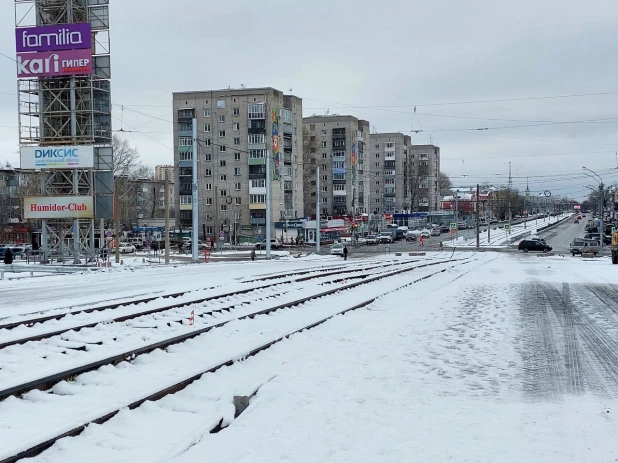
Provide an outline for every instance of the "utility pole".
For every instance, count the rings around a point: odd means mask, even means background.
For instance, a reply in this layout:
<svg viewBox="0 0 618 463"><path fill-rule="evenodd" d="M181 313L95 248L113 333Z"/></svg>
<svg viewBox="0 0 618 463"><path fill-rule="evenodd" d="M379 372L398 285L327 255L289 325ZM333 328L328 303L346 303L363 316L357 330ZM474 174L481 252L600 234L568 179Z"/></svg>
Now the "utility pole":
<svg viewBox="0 0 618 463"><path fill-rule="evenodd" d="M115 231L114 235L115 251L115 260L116 264L120 264L120 252L119 248L120 236L120 224L119 209L119 205L118 190L117 183L115 183L115 192L116 192L114 200L115 200Z"/></svg>
<svg viewBox="0 0 618 463"><path fill-rule="evenodd" d="M199 235L198 231L199 225L198 226L199 209L198 186L198 158L197 131L197 118L193 118L192 123L193 140L192 151L193 160L192 205L192 262L198 262L198 239Z"/></svg>
<svg viewBox="0 0 618 463"><path fill-rule="evenodd" d="M455 229L455 239L457 238L459 222L458 219L458 196L459 190L457 190L453 193L455 193L455 209L454 218L456 226Z"/></svg>
<svg viewBox="0 0 618 463"><path fill-rule="evenodd" d="M317 192L316 195L316 231L315 229L316 237L316 254L319 254L320 250L320 168L318 165L316 172L317 172L316 177Z"/></svg>
<svg viewBox="0 0 618 463"><path fill-rule="evenodd" d="M511 227L511 213L512 215L511 206L511 191L512 185L511 166L511 162L509 162L509 168L508 189L508 219L509 233L510 235Z"/></svg>
<svg viewBox="0 0 618 463"><path fill-rule="evenodd" d="M164 193L165 218L164 241L165 264L169 264L170 232L169 227L170 229L170 216L169 218L170 213L169 176L169 172L166 168L165 172Z"/></svg>
<svg viewBox="0 0 618 463"><path fill-rule="evenodd" d="M477 184L476 195L476 248L480 248L480 213L479 209L480 203L480 186L481 185Z"/></svg>
<svg viewBox="0 0 618 463"><path fill-rule="evenodd" d="M599 186L599 200L600 222L600 246L602 249L604 242L603 244L604 234L604 223L603 219L604 211L604 186L602 182L601 182Z"/></svg>
<svg viewBox="0 0 618 463"><path fill-rule="evenodd" d="M265 197L266 205L266 257L267 260L271 259L271 196L270 159L270 154L267 150L266 155L266 193Z"/></svg>

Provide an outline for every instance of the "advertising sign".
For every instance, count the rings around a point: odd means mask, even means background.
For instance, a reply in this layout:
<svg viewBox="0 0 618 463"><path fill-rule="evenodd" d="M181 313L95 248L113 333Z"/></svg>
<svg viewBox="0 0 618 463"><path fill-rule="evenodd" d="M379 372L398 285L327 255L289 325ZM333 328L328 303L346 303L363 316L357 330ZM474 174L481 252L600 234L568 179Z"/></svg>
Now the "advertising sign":
<svg viewBox="0 0 618 463"><path fill-rule="evenodd" d="M69 50L53 52L17 53L17 70L18 78L61 76L92 73L92 55L89 49L81 50Z"/></svg>
<svg viewBox="0 0 618 463"><path fill-rule="evenodd" d="M60 219L69 218L73 219L80 218L89 219L94 217L94 202L92 196L57 196L53 197L50 196L46 197L24 197L24 218L29 219Z"/></svg>
<svg viewBox="0 0 618 463"><path fill-rule="evenodd" d="M30 52L53 51L81 49L92 49L92 36L90 23L76 23L74 24L61 24L49 26L18 28L15 30L16 42L16 49L17 53Z"/></svg>
<svg viewBox="0 0 618 463"><path fill-rule="evenodd" d="M37 147L24 146L20 148L21 169L61 169L84 168L94 168L94 150L93 146L59 146Z"/></svg>

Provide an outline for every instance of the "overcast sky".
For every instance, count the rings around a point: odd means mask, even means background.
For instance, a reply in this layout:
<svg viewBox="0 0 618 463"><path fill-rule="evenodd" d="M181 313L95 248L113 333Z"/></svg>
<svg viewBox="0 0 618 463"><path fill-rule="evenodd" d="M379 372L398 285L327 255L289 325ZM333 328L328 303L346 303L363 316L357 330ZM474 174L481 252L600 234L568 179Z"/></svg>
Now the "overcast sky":
<svg viewBox="0 0 618 463"><path fill-rule="evenodd" d="M415 145L433 142L442 148L442 168L459 186L487 181L505 185L511 161L515 187L524 190L527 176L533 191L551 190L554 195L586 196L586 186L597 184L581 174L583 165L596 170L607 184L618 183L618 26L618 2L610 0L522 0L514 2L444 0L436 2L412 0L371 2L364 0L316 0L308 2L284 1L111 0L112 94L114 105L114 130L138 130L143 133L121 133L140 151L143 161L149 165L173 163L171 101L173 91L271 86L303 98L304 115L331 113L350 114L368 120L378 132L421 130L411 134ZM0 68L0 159L18 164L15 63L3 57ZM0 20L0 52L15 56L13 2L4 0ZM599 93L603 95L556 98L536 98Z"/></svg>

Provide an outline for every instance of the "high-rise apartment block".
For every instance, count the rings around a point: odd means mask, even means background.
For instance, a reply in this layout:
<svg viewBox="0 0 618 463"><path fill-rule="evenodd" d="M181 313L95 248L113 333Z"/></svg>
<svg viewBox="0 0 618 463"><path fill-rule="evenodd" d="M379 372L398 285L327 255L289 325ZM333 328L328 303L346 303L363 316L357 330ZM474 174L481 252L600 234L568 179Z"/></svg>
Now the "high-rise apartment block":
<svg viewBox="0 0 618 463"><path fill-rule="evenodd" d="M318 166L320 173L320 213L321 217L350 215L368 212L367 195L366 148L369 135L369 122L347 115L306 116L303 120L304 131L305 169L305 212L313 217L316 213L317 179L316 173Z"/></svg>
<svg viewBox="0 0 618 463"><path fill-rule="evenodd" d="M410 196L411 202L415 211L436 211L440 209L440 201L438 183L438 177L440 170L440 148L434 145L412 145L410 150L411 156L409 167L410 189Z"/></svg>
<svg viewBox="0 0 618 463"><path fill-rule="evenodd" d="M397 212L410 211L412 207L410 193L411 178L409 177L412 173L409 168L411 137L400 133L376 133L370 135L370 148L367 162L370 175L369 201L371 205L370 212L391 214Z"/></svg>
<svg viewBox="0 0 618 463"><path fill-rule="evenodd" d="M174 181L174 166L168 165L155 165L155 175L154 179L156 180L165 181L166 177L170 181Z"/></svg>
<svg viewBox="0 0 618 463"><path fill-rule="evenodd" d="M266 215L266 161L271 159L271 222L276 222L304 216L303 201L302 100L272 88L240 89L173 93L174 121L174 152L177 223L184 228L191 227L192 209L192 178L193 172L192 119L198 118L198 184L200 236L222 238L226 241L239 241L243 237L254 238L265 233Z"/></svg>

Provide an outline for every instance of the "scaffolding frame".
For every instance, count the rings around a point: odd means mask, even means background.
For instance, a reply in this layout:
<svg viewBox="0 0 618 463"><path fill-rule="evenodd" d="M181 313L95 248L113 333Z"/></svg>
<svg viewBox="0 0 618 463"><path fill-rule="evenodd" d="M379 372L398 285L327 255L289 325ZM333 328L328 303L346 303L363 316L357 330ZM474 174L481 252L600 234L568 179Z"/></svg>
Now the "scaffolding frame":
<svg viewBox="0 0 618 463"><path fill-rule="evenodd" d="M26 78L17 78L19 131L20 146L46 146L75 145L94 146L95 161L93 169L42 170L40 196L59 196L86 195L95 197L95 213L100 220L100 237L104 236L104 219L112 216L99 214L97 196L106 196L107 202L113 201L113 175L97 175L106 171L113 172L111 108L111 83L109 21L109 0L15 0L15 28L90 22L92 31L93 45L92 49L93 71L90 75ZM41 246L49 257L54 251L64 258L66 247L70 245L75 263L81 263L81 257L92 258L96 252L94 239L95 227L94 219L52 220L41 220Z"/></svg>

